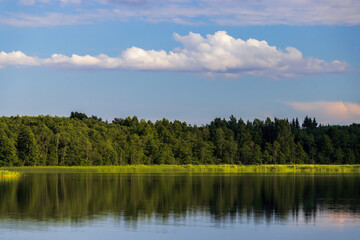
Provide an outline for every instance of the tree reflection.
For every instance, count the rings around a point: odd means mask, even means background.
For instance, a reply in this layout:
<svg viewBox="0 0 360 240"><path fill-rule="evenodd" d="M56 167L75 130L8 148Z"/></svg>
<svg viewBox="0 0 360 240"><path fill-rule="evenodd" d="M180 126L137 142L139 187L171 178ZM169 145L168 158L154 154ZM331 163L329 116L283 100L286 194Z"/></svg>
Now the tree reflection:
<svg viewBox="0 0 360 240"><path fill-rule="evenodd" d="M122 218L130 222L136 222L140 218L155 217L165 220L171 217L179 218L191 214L207 214L217 221L227 220L234 221L240 217L261 221L270 222L274 220L281 221L291 217L297 219L300 213L305 216L305 221L314 220L318 211L323 211L358 214L360 209L360 178L356 175L217 175L197 175L185 174L181 175L137 174L91 174L87 173L77 174L64 173L60 174L30 174L17 179L0 181L0 219L28 219L38 221L59 221L70 220L78 223L104 214Z"/></svg>

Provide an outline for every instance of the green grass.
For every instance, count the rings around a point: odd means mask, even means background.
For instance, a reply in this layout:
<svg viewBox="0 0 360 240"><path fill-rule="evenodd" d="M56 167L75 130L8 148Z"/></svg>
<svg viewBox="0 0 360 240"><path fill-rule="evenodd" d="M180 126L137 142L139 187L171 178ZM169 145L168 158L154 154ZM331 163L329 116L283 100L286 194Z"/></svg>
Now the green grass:
<svg viewBox="0 0 360 240"><path fill-rule="evenodd" d="M21 175L21 173L16 171L10 171L4 170L0 170L0 177L16 177Z"/></svg>
<svg viewBox="0 0 360 240"><path fill-rule="evenodd" d="M125 166L88 166L58 167L60 166L52 167L20 167L2 168L8 170L15 170L22 173L82 173L80 172L89 173L360 173L360 165L150 165L129 165ZM0 170L1 173L4 170Z"/></svg>

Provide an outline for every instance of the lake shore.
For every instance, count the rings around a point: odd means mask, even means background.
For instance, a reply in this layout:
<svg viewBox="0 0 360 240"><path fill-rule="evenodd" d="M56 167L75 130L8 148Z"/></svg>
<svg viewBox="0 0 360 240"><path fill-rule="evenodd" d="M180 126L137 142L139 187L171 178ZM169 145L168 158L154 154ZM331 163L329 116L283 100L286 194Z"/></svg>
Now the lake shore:
<svg viewBox="0 0 360 240"><path fill-rule="evenodd" d="M16 171L0 170L0 178L11 177L17 177L21 175L21 173Z"/></svg>
<svg viewBox="0 0 360 240"><path fill-rule="evenodd" d="M10 175L5 173L6 172L11 173L10 176L17 176L21 173L60 173L64 172L75 173L79 172L108 173L360 173L360 165L127 165L123 166L53 166L55 167L47 166L19 167L7 167L0 171L0 177ZM17 172L8 172L12 170Z"/></svg>

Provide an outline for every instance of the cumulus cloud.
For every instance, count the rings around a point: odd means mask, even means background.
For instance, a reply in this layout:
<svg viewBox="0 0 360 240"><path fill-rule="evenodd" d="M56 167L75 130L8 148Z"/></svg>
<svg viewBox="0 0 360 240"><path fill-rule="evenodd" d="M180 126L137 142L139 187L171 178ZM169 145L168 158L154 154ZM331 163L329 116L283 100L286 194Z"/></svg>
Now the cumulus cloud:
<svg viewBox="0 0 360 240"><path fill-rule="evenodd" d="M288 102L287 104L291 106L294 109L300 112L310 115L315 116L323 123L336 123L345 124L357 122L358 124L360 121L360 105L355 103L338 101L333 102L325 101L316 101L314 102Z"/></svg>
<svg viewBox="0 0 360 240"><path fill-rule="evenodd" d="M233 75L243 74L260 75L271 78L287 78L305 74L340 73L346 71L347 63L336 60L329 62L312 57L304 57L300 51L292 47L287 47L284 52L274 46L270 46L265 40L261 41L254 39L243 40L239 38L233 38L223 31L219 31L212 35L208 34L205 38L199 34L191 32L185 36L174 34L174 38L183 45L183 48L177 48L168 52L164 50L146 50L136 47L125 49L119 57L110 57L104 54L93 56L88 55L82 56L74 54L71 57L60 54L53 54L51 57L42 59L35 57L28 56L21 52L0 53L0 66L38 66L42 65L49 66L69 68L84 68L130 70L171 71L178 71L202 73Z"/></svg>
<svg viewBox="0 0 360 240"><path fill-rule="evenodd" d="M356 25L360 24L360 1L356 0L319 0L315 1L307 0L232 0L170 0L166 1L150 0L89 0L85 1L77 0L20 0L20 3L28 5L51 3L57 3L64 7L69 6L69 10L76 3L78 11L64 13L59 10L55 13L64 15L64 20L69 14L71 18L75 14L79 20L72 24L84 24L83 18L88 22L104 21L117 19L124 20L133 19L154 22L171 22L188 25L193 24L197 25L204 22L208 22L224 25L276 25L280 24L293 25ZM6 24L11 25L15 22L22 22L26 26L43 26L42 22L47 22L49 15L47 8L43 7L34 14L30 12L13 12L0 17L0 24ZM23 18L25 16L29 19L43 18L42 21L25 22ZM12 16L16 21L8 21ZM56 27L60 22L55 22ZM12 0L2 0L5 1L14 1ZM14 24L16 27L20 24Z"/></svg>
<svg viewBox="0 0 360 240"><path fill-rule="evenodd" d="M26 55L20 51L16 51L8 53L2 51L1 53L0 51L0 68L2 68L6 66L16 65L21 66L36 66L40 65L41 60L39 58L35 57L30 57Z"/></svg>

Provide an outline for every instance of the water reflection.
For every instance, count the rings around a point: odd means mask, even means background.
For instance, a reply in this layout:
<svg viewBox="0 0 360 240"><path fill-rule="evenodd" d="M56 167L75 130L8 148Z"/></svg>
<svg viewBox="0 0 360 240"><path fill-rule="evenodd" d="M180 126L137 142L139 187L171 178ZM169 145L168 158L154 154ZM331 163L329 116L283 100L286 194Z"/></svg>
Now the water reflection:
<svg viewBox="0 0 360 240"><path fill-rule="evenodd" d="M252 221L256 224L296 221L315 222L319 214L334 219L333 224L346 224L349 219L359 219L360 209L360 177L356 175L261 175L188 175L128 174L97 174L83 173L79 174L64 173L60 174L29 174L18 179L0 181L0 221L5 222L22 220L27 221L81 224L108 218L131 224L135 224L140 221L159 221L164 223L176 221L184 222L180 219L199 216L210 219L215 223L238 223L242 221Z"/></svg>

